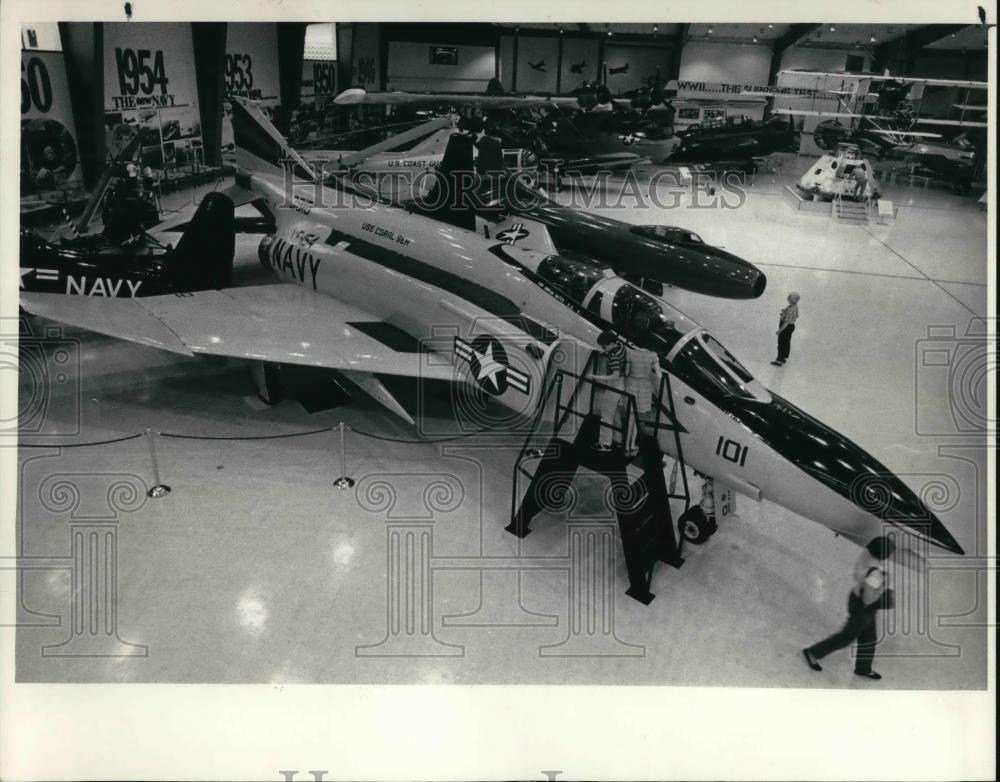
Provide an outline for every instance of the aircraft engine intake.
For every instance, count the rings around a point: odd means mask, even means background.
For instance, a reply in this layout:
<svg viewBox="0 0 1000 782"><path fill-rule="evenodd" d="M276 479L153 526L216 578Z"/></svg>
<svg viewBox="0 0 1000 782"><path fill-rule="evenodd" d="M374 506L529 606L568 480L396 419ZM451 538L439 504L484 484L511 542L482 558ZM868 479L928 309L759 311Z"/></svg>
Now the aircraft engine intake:
<svg viewBox="0 0 1000 782"><path fill-rule="evenodd" d="M258 247L258 257L261 264L269 269L271 265L270 260L272 249L277 237L273 234L268 234L263 237Z"/></svg>

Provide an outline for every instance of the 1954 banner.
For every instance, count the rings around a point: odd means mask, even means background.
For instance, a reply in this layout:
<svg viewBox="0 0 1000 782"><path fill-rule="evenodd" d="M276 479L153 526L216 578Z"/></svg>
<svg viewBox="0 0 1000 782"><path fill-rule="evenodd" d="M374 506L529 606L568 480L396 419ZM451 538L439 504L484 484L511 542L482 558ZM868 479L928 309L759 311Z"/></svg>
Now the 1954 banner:
<svg viewBox="0 0 1000 782"><path fill-rule="evenodd" d="M104 25L104 104L107 148L110 156L115 155L135 132L143 133L142 163L153 168L166 169L200 161L201 131L191 27L186 23L151 23L137 24L109 23Z"/></svg>

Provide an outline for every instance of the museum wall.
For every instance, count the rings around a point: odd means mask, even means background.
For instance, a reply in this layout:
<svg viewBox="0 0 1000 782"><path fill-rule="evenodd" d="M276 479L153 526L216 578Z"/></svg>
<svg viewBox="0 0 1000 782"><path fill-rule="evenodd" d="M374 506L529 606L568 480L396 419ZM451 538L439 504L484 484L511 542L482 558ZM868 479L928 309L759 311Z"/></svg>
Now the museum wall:
<svg viewBox="0 0 1000 782"><path fill-rule="evenodd" d="M698 41L689 41L682 50L678 80L733 83L767 84L771 59L771 49L764 45L717 43L710 43Z"/></svg>
<svg viewBox="0 0 1000 782"><path fill-rule="evenodd" d="M560 81L562 90L567 91L574 88L584 81L592 81L597 80L599 71L601 53L599 40L593 38L568 37L563 42L562 59L560 65Z"/></svg>
<svg viewBox="0 0 1000 782"><path fill-rule="evenodd" d="M607 68L606 84L614 96L644 85L658 76L666 81L673 54L666 44L651 44L647 42L578 35L548 36L533 34L501 35L499 43L499 62L500 80L505 90L520 92L568 92L584 81L600 80L602 62Z"/></svg>
<svg viewBox="0 0 1000 782"><path fill-rule="evenodd" d="M484 92L488 83L496 74L496 50L491 46L450 45L418 42L388 41L386 89L394 90Z"/></svg>
<svg viewBox="0 0 1000 782"><path fill-rule="evenodd" d="M607 85L613 96L647 84L651 80L666 80L672 55L671 50L664 45L654 46L630 43L609 43L604 46L604 60L607 65Z"/></svg>
<svg viewBox="0 0 1000 782"><path fill-rule="evenodd" d="M914 61L911 75L919 77L954 79L965 79L985 81L988 77L988 59L985 52L975 53L964 53L960 50L933 50L919 54Z"/></svg>
<svg viewBox="0 0 1000 782"><path fill-rule="evenodd" d="M794 46L788 48L782 55L779 69L804 69L836 72L844 70L848 55L859 55L863 57L863 66L860 70L867 70L871 64L871 49L822 48L814 46Z"/></svg>

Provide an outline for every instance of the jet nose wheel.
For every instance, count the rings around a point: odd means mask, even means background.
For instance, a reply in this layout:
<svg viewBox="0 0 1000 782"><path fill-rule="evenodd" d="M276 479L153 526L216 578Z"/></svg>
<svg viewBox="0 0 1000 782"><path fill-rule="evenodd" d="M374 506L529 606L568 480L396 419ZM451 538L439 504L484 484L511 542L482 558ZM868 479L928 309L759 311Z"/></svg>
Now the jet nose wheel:
<svg viewBox="0 0 1000 782"><path fill-rule="evenodd" d="M679 532L684 540L693 544L702 544L717 531L717 525L714 520L707 517L699 505L691 507L681 515L678 521Z"/></svg>

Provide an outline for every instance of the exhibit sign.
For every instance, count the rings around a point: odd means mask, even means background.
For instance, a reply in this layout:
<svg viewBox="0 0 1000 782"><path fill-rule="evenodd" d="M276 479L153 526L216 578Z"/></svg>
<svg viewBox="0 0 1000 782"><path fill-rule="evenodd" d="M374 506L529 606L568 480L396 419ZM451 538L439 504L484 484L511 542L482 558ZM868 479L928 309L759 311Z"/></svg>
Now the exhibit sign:
<svg viewBox="0 0 1000 782"><path fill-rule="evenodd" d="M28 195L44 191L72 189L80 185L82 180L78 148L63 53L59 51L24 50L21 54L21 194Z"/></svg>
<svg viewBox="0 0 1000 782"><path fill-rule="evenodd" d="M337 93L337 62L330 60L304 60L300 94L300 102L306 104L333 98Z"/></svg>
<svg viewBox="0 0 1000 782"><path fill-rule="evenodd" d="M227 24L224 86L227 97L236 96L256 101L264 107L266 113L281 102L278 60L277 27L274 23L231 23ZM223 148L233 145L230 105L227 100L224 106L225 115L221 130Z"/></svg>
<svg viewBox="0 0 1000 782"><path fill-rule="evenodd" d="M154 169L167 170L186 165L199 165L202 161L201 129L191 27L189 23L105 23L104 28L104 100L106 143L109 157L116 155L136 131L143 134L141 163Z"/></svg>
<svg viewBox="0 0 1000 782"><path fill-rule="evenodd" d="M379 59L379 53L382 49L382 43L378 24L370 23L355 23L352 29L352 57L351 70L352 86L357 86L372 90L382 89L382 76Z"/></svg>

